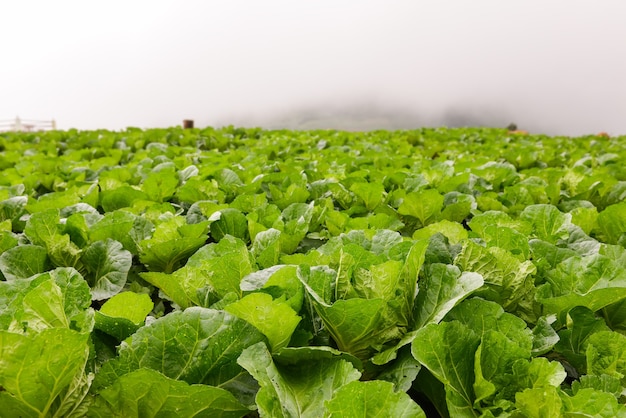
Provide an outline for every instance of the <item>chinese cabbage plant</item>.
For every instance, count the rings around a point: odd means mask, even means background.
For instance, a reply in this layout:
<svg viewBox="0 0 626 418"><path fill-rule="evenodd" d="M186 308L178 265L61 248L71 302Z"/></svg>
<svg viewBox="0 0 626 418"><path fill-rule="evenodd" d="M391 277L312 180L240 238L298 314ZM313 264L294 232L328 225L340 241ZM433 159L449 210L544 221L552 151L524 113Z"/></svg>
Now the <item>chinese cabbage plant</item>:
<svg viewBox="0 0 626 418"><path fill-rule="evenodd" d="M392 132L276 131L227 127L220 129L129 129L122 131L63 131L0 134L0 417L378 417L507 417L626 416L626 137L555 137L513 134L497 129L425 129Z"/></svg>

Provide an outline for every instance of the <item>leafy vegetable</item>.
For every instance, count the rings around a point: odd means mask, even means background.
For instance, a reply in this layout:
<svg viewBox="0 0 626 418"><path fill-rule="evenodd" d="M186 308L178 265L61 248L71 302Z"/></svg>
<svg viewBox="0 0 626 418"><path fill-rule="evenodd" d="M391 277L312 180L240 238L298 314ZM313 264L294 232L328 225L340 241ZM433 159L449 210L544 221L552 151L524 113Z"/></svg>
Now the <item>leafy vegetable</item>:
<svg viewBox="0 0 626 418"><path fill-rule="evenodd" d="M511 135L507 130L482 128L428 128L390 132L297 131L227 128L75 131L0 133L0 416L356 416L365 415L481 417L556 416L625 416L626 220L626 137L551 137L543 135Z"/></svg>

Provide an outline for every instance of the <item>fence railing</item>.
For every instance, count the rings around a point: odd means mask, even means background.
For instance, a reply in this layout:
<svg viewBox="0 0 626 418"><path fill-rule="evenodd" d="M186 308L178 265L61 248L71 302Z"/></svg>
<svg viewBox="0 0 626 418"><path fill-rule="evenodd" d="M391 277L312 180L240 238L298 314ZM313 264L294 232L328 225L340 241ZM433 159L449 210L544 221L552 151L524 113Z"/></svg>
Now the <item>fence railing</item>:
<svg viewBox="0 0 626 418"><path fill-rule="evenodd" d="M21 119L17 117L12 120L0 120L0 132L6 131L25 132L30 132L50 130L56 130L56 122L54 119L50 120L39 120Z"/></svg>

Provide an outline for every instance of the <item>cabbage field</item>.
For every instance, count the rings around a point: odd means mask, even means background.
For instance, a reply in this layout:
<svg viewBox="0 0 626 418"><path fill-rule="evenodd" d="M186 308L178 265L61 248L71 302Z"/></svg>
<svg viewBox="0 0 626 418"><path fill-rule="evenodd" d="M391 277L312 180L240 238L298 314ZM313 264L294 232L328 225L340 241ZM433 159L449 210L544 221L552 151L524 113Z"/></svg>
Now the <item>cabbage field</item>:
<svg viewBox="0 0 626 418"><path fill-rule="evenodd" d="M227 127L219 129L141 129L0 134L0 417L574 417L626 417L626 137L556 137L474 128L360 132L263 130Z"/></svg>

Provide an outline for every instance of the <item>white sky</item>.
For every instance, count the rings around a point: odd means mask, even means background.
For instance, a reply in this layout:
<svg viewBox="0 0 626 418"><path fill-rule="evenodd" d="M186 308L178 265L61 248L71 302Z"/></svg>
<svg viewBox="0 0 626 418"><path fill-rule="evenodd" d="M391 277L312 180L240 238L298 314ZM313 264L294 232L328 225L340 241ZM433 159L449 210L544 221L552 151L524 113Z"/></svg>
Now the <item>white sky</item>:
<svg viewBox="0 0 626 418"><path fill-rule="evenodd" d="M616 135L626 133L626 0L431 0L352 0L280 1L120 0L99 1L1 0L0 7L0 120L16 118L56 119L61 129L76 127L81 129L172 126L189 117L199 126L235 123L239 125L270 125L301 109L319 108L341 113L361 105L418 115L416 125L446 123L445 115L455 114L503 126L514 120L519 127L546 133L575 135L605 131Z"/></svg>

